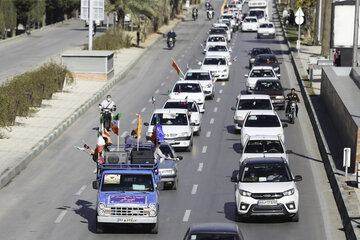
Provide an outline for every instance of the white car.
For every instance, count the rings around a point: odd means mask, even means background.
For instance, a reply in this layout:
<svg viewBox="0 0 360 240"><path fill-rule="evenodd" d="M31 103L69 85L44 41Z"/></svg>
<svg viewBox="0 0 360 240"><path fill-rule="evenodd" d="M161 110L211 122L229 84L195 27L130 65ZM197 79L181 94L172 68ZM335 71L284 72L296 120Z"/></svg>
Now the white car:
<svg viewBox="0 0 360 240"><path fill-rule="evenodd" d="M227 41L230 42L231 40L231 34L230 37L224 28L217 28L213 27L209 30L208 34L211 35L222 35L227 38Z"/></svg>
<svg viewBox="0 0 360 240"><path fill-rule="evenodd" d="M195 135L199 135L201 130L201 126L202 114L200 113L200 109L198 105L195 100L190 99L188 100L183 99L183 100L172 99L168 99L165 103L163 107L164 109L175 108L184 109L188 110L189 118L191 126L192 124L192 129Z"/></svg>
<svg viewBox="0 0 360 240"><path fill-rule="evenodd" d="M247 17L242 21L241 28L241 29L243 32L248 31L257 31L258 27L258 21L256 17Z"/></svg>
<svg viewBox="0 0 360 240"><path fill-rule="evenodd" d="M252 93L255 87L257 81L261 79L278 80L279 80L280 76L280 74L276 74L272 67L270 66L255 66L250 70L249 74L246 74L244 75L246 79L246 89L248 93Z"/></svg>
<svg viewBox="0 0 360 240"><path fill-rule="evenodd" d="M257 38L270 38L274 39L275 38L275 34L276 32L274 24L270 22L263 22L265 23L260 23L257 32Z"/></svg>
<svg viewBox="0 0 360 240"><path fill-rule="evenodd" d="M240 158L240 164L242 163L241 162L248 158L260 158L277 157L285 159L288 163L288 157L287 155L285 146L280 137L278 136L255 135L248 138L243 149L242 154Z"/></svg>
<svg viewBox="0 0 360 240"><path fill-rule="evenodd" d="M218 81L218 79L225 80L229 80L230 76L229 67L232 63L225 58L226 57L218 56L210 56L204 58L203 62L199 62L199 65L201 65L201 70L207 70L211 72L214 78L215 77Z"/></svg>
<svg viewBox="0 0 360 240"><path fill-rule="evenodd" d="M206 98L207 97L211 99L213 99L215 95L215 84L216 80L208 70L192 69L193 70L188 70L185 75L185 80L198 80L201 85Z"/></svg>
<svg viewBox="0 0 360 240"><path fill-rule="evenodd" d="M164 141L170 144L174 148L186 148L188 152L192 150L193 142L193 133L190 122L188 116L188 111L185 109L155 109L150 119L150 123L144 123L144 125L148 127L146 134L146 138L149 142L153 133L156 122L160 124L165 135L164 137Z"/></svg>
<svg viewBox="0 0 360 240"><path fill-rule="evenodd" d="M235 23L234 15L231 13L225 13L221 15L220 18L221 19L229 19L230 21L230 28L234 29L235 27L236 21Z"/></svg>
<svg viewBox="0 0 360 240"><path fill-rule="evenodd" d="M270 135L279 136L284 143L285 138L283 128L283 125L277 113L273 110L255 110L248 113L245 118L241 131L241 136L240 138L241 142L241 146L244 147L247 140L250 136L261 135ZM285 123L284 127L287 126Z"/></svg>
<svg viewBox="0 0 360 240"><path fill-rule="evenodd" d="M274 110L274 108L272 104L271 99L269 95L260 95L254 94L250 95L242 94L237 97L236 108L232 107L231 109L234 110L234 118L235 130L240 131L243 124L244 119L249 112L253 110Z"/></svg>
<svg viewBox="0 0 360 240"><path fill-rule="evenodd" d="M211 45L222 45L226 46L228 45L227 38L226 38L222 35L209 35L207 39L204 47L204 51L203 52L205 53L208 46Z"/></svg>
<svg viewBox="0 0 360 240"><path fill-rule="evenodd" d="M233 50L229 49L227 48L229 47L222 45L209 45L207 49L206 50L206 57L217 56L221 56L226 58L229 63L230 60L230 52Z"/></svg>
<svg viewBox="0 0 360 240"><path fill-rule="evenodd" d="M301 181L302 177L298 175L294 177L290 170L286 160L279 158L250 158L243 161L240 166L239 174L231 178L231 182L235 182L235 203L236 207L235 214L236 221L240 221L251 216L284 216L295 222L299 221L299 192L296 185L296 182Z"/></svg>
<svg viewBox="0 0 360 240"><path fill-rule="evenodd" d="M232 37L232 29L228 27L228 25L224 23L213 23L213 27L219 28L223 28L226 31L228 39L231 39Z"/></svg>
<svg viewBox="0 0 360 240"><path fill-rule="evenodd" d="M193 81L195 80L187 81L181 80L176 82L173 88L171 93L169 94L169 98L172 99L192 99L196 101L200 108L200 112L205 112L205 95L199 81Z"/></svg>

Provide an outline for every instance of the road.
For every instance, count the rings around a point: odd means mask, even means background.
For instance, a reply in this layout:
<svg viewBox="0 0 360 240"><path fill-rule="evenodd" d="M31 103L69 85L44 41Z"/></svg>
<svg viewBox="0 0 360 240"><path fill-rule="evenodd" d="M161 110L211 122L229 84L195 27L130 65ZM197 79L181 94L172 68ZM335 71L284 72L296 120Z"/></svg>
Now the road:
<svg viewBox="0 0 360 240"><path fill-rule="evenodd" d="M33 32L28 36L24 34L14 39L4 42L0 42L0 84L14 76L37 68L39 67L51 59L59 61L59 54L68 49L76 47L82 48L81 47L88 42L88 28L84 28L84 21L76 19L71 19L62 23L50 26L42 30L31 31ZM103 31L103 28L98 28L99 32Z"/></svg>
<svg viewBox="0 0 360 240"><path fill-rule="evenodd" d="M235 33L232 43L232 57L238 57L231 67L231 77L229 82L217 82L215 99L206 101L206 111L203 116L202 134L194 139L194 147L191 153L178 153L185 158L179 164L180 179L178 191L160 191L160 219L159 234L153 235L145 233L137 226L119 229L113 228L107 234L95 234L95 215L96 191L91 188L91 182L96 179L93 173L95 165L85 153L76 150L73 146L81 144L84 139L94 147L96 139L96 132L94 128L98 127L98 112L96 104L80 118L60 137L31 162L26 169L7 186L0 191L0 239L171 239L182 239L190 223L214 221L219 222L234 222L234 184L230 182L230 177L238 167L240 136L234 133L233 122L233 113L230 109L235 103L235 99L238 93L245 90L245 74L249 71L247 51L256 46L267 46L274 50L281 62L281 82L288 89L297 85L287 50L278 31L277 40L257 40L255 33ZM237 223L246 239L314 239L345 239L338 213L323 167L309 119L303 104L299 104L299 121L285 129L285 143L290 153L290 166L294 174L303 175L303 181L298 184L300 195L300 219L299 223L287 222L280 218L258 218L246 223ZM110 91L119 109L123 114L120 125L120 133L136 128L136 113L140 113L144 122L148 121L154 108L150 97L155 96L157 100L157 107L161 107L167 97L167 92L177 79L176 72L172 69L170 57L173 57L184 71L188 63L194 69L203 57L200 44L205 38L210 25L202 8L197 22L187 19L175 29L178 36L176 47L171 51L167 50L165 39L156 44L125 78ZM219 10L221 1L217 1L214 8ZM284 119L284 111L279 111L279 115Z"/></svg>

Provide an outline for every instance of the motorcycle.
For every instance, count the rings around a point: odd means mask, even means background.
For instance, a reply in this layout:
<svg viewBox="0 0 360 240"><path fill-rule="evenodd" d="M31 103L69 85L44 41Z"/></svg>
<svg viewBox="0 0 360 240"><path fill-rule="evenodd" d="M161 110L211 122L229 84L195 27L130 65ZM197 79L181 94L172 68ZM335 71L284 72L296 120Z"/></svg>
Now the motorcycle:
<svg viewBox="0 0 360 240"><path fill-rule="evenodd" d="M104 108L101 114L102 114L103 123L104 125L104 129L105 127L107 131L109 131L111 127L112 114L111 109L107 108Z"/></svg>
<svg viewBox="0 0 360 240"><path fill-rule="evenodd" d="M192 17L195 22L198 17L198 14L195 10L192 14Z"/></svg>
<svg viewBox="0 0 360 240"><path fill-rule="evenodd" d="M167 43L169 49L171 50L175 45L174 38L168 38Z"/></svg>
<svg viewBox="0 0 360 240"><path fill-rule="evenodd" d="M208 20L212 20L214 16L214 11L212 10L207 10L207 16Z"/></svg>
<svg viewBox="0 0 360 240"><path fill-rule="evenodd" d="M296 114L297 102L293 100L290 100L289 104L290 106L290 110L287 115L288 118L290 123L293 124L294 124L296 116Z"/></svg>

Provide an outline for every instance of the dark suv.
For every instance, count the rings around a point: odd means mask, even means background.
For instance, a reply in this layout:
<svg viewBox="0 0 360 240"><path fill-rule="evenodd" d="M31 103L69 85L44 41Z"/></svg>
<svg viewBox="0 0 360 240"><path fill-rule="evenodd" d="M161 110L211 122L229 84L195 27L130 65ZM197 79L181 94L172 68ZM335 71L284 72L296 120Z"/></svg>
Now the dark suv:
<svg viewBox="0 0 360 240"><path fill-rule="evenodd" d="M261 55L257 55L254 61L253 66L269 66L273 67L274 70L276 74L280 74L280 64L278 60L274 54L259 54Z"/></svg>
<svg viewBox="0 0 360 240"><path fill-rule="evenodd" d="M266 48L262 47L264 48L254 48L250 51L249 51L248 55L250 55L249 64L249 69L251 69L255 60L256 56L260 54L272 54L272 52L270 48Z"/></svg>

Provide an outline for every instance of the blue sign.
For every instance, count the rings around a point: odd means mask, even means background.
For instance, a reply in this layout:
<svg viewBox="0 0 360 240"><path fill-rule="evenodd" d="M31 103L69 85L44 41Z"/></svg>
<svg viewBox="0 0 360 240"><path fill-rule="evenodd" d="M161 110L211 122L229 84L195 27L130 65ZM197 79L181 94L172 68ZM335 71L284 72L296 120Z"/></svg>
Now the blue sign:
<svg viewBox="0 0 360 240"><path fill-rule="evenodd" d="M125 203L132 204L146 204L146 197L144 196L110 196L109 199L109 204L121 204Z"/></svg>

